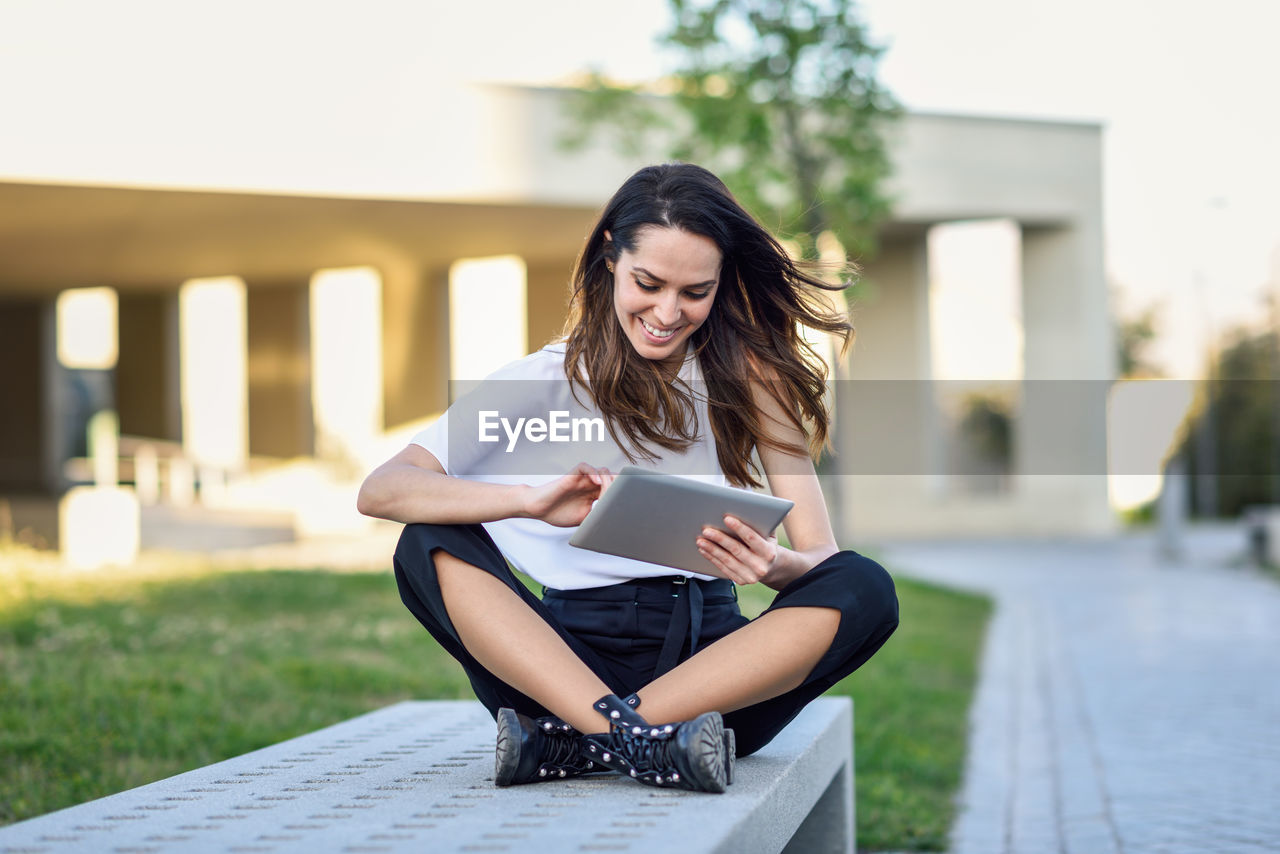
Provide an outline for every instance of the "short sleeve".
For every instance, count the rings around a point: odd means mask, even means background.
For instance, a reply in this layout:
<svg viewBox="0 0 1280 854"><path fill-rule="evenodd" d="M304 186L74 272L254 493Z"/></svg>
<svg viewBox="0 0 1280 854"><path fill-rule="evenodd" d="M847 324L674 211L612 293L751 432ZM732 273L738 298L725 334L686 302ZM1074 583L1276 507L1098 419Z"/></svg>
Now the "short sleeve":
<svg viewBox="0 0 1280 854"><path fill-rule="evenodd" d="M419 432L412 438L411 443L420 446L432 454L440 463L446 473L451 475L456 474L450 463L449 452L448 432L449 413L446 411L433 423Z"/></svg>
<svg viewBox="0 0 1280 854"><path fill-rule="evenodd" d="M563 372L563 352L543 349L498 370L481 382L453 384L452 389L458 396L438 420L417 434L411 441L435 455L448 475L462 477L511 478L562 472L569 456L552 452L561 449L542 442L526 442L524 435L511 432L535 421L548 422L558 412L570 413L572 397Z"/></svg>

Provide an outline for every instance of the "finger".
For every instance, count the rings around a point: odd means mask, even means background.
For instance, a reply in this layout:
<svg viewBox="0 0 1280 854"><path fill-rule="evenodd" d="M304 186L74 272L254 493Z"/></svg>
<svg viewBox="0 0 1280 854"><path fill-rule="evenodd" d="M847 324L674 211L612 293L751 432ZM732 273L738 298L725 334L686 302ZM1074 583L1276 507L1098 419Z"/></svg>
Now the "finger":
<svg viewBox="0 0 1280 854"><path fill-rule="evenodd" d="M597 471L594 467L585 462L579 462L574 468L567 473L566 477L579 477L586 476L593 484L600 485L600 480Z"/></svg>
<svg viewBox="0 0 1280 854"><path fill-rule="evenodd" d="M724 518L725 524L737 538L755 551L758 544L766 544L766 540L760 533L737 517L725 514Z"/></svg>
<svg viewBox="0 0 1280 854"><path fill-rule="evenodd" d="M715 550L714 544L700 539L698 543L699 552L721 572L736 584L742 585L753 583L749 577L740 571L736 565L725 560Z"/></svg>
<svg viewBox="0 0 1280 854"><path fill-rule="evenodd" d="M702 531L702 536L712 542L729 555L737 559L741 559L751 554L751 550L740 540L731 533L725 532L710 526L705 526Z"/></svg>
<svg viewBox="0 0 1280 854"><path fill-rule="evenodd" d="M771 565L776 558L777 550L777 538L773 536L764 536L738 518L726 515L726 522L743 543L767 565Z"/></svg>
<svg viewBox="0 0 1280 854"><path fill-rule="evenodd" d="M712 533L721 539L714 541L709 537L700 538L699 546L715 559L718 566L733 574L736 579L741 579L740 583L754 583L762 579L767 573L770 562L748 550L731 536L708 528Z"/></svg>

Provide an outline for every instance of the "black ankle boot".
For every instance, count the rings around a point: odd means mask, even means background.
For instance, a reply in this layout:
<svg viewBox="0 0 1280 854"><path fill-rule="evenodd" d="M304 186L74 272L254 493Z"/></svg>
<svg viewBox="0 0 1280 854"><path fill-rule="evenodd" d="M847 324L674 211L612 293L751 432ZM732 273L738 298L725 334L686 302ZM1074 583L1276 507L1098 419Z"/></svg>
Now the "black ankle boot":
<svg viewBox="0 0 1280 854"><path fill-rule="evenodd" d="M725 778L726 785L732 785L736 760L736 738L733 729L725 727L723 731ZM633 693L622 700L628 708L634 710L640 706L640 699L638 694Z"/></svg>
<svg viewBox="0 0 1280 854"><path fill-rule="evenodd" d="M705 713L690 721L655 726L648 723L628 704L614 695L609 695L596 702L595 709L611 720L609 732L583 736L584 752L589 758L649 785L718 793L727 787L723 723L719 712Z"/></svg>
<svg viewBox="0 0 1280 854"><path fill-rule="evenodd" d="M567 778L594 771L605 771L609 769L584 756L582 750L582 734L568 724L554 717L530 718L507 708L499 709L497 717L498 728L495 761L495 784L505 786Z"/></svg>

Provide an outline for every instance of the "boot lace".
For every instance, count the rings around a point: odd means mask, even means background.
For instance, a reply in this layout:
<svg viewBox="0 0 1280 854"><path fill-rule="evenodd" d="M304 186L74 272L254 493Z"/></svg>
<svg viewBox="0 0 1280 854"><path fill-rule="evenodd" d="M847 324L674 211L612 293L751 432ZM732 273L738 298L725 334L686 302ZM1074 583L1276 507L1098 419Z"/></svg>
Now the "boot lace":
<svg viewBox="0 0 1280 854"><path fill-rule="evenodd" d="M617 724L614 733L619 743L617 751L640 773L655 772L659 774L674 770L674 763L670 755L671 736L675 728L670 725L659 727Z"/></svg>
<svg viewBox="0 0 1280 854"><path fill-rule="evenodd" d="M558 721L544 719L537 722L541 738L542 765L581 771L591 766L590 760L582 755L580 734L570 726Z"/></svg>

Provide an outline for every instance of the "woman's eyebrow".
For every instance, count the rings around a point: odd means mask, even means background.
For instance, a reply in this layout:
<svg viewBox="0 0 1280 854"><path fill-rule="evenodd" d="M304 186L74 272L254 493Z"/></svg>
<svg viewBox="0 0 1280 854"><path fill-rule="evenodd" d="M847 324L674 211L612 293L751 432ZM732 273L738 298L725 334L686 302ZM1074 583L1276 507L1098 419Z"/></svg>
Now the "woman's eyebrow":
<svg viewBox="0 0 1280 854"><path fill-rule="evenodd" d="M649 271L643 267L633 266L632 270L659 284L667 284L667 281ZM716 284L718 280L714 279L685 286L686 287L708 287Z"/></svg>

